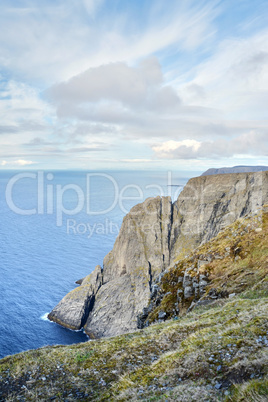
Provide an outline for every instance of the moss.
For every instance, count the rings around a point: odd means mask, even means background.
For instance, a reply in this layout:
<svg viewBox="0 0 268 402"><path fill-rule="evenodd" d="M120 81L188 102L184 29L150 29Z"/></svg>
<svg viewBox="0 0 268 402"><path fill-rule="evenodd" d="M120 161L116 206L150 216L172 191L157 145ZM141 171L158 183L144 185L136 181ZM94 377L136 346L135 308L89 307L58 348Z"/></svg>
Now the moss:
<svg viewBox="0 0 268 402"><path fill-rule="evenodd" d="M208 384L217 376L219 382L243 358L248 370L252 370L252 361L260 347L255 344L258 333L255 329L260 327L262 335L268 330L266 317L267 299L261 298L253 305L250 299L226 300L222 305L203 312L193 312L178 321L168 321L131 334L69 346L48 347L15 355L1 360L0 367L3 382L10 378L17 379L9 391L14 397L19 393L28 400L36 400L36 394L41 393L43 399L48 400L56 395L61 400L67 399L70 393L80 392L90 395L83 400L129 400L129 394L137 395L142 386L145 394L152 398L170 393L161 391L164 384L177 392L178 378L182 378L182 382L191 381L192 393L196 387ZM227 352L230 342L235 352L230 361L224 362L223 358ZM26 383L27 374L30 370L35 383L31 384ZM230 317L236 310L240 310L235 323L230 321ZM32 391L32 395L21 389L23 384ZM215 361L212 365L208 359L213 353ZM222 372L217 371L218 364L222 364ZM240 349L242 353L240 357L236 355ZM48 380L41 380L44 375Z"/></svg>
<svg viewBox="0 0 268 402"><path fill-rule="evenodd" d="M226 402L230 402L234 401L239 402L241 401L254 402L258 401L263 402L267 400L268 388L268 376L262 379L254 379L245 383L235 385L232 390L232 394L230 397L226 397L225 400Z"/></svg>

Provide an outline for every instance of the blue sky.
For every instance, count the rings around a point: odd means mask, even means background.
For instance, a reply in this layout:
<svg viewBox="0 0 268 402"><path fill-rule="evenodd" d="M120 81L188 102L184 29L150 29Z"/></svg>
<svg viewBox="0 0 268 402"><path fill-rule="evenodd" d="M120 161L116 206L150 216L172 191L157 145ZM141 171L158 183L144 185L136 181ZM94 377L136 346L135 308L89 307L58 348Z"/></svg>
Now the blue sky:
<svg viewBox="0 0 268 402"><path fill-rule="evenodd" d="M2 0L0 6L0 168L63 169L166 169L201 171L210 167L231 166L239 164L268 165L268 2L248 0L226 1L100 0L25 0L15 1Z"/></svg>

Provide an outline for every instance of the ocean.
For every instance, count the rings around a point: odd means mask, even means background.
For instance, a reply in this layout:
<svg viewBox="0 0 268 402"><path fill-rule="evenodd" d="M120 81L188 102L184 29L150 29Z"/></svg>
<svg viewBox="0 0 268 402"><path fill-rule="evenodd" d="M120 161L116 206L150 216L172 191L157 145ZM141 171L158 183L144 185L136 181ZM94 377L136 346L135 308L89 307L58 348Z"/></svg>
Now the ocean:
<svg viewBox="0 0 268 402"><path fill-rule="evenodd" d="M71 331L47 320L47 315L63 296L75 287L75 281L88 275L98 263L102 265L103 258L112 248L124 216L132 206L151 196L170 195L175 200L188 179L185 175L175 172L114 171L107 172L65 171L9 171L1 170L0 175L0 270L1 274L0 289L0 357L48 345L77 343L87 341L88 337L82 331Z"/></svg>

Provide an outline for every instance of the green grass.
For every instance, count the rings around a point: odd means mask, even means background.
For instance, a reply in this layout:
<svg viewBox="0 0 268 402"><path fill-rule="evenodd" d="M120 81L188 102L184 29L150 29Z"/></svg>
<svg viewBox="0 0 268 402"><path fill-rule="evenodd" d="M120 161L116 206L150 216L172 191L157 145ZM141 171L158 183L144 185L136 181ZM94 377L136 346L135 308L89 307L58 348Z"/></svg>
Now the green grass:
<svg viewBox="0 0 268 402"><path fill-rule="evenodd" d="M15 400L19 394L28 400L48 400L55 397L59 400L89 400L106 401L119 400L123 401L136 400L138 394L140 400L175 400L183 393L186 401L191 401L198 389L205 396L203 400L224 400L226 389L230 394L227 400L241 400L237 397L246 393L262 395L267 385L267 347L256 342L259 336L266 336L268 332L267 313L268 299L261 296L257 299L247 298L243 297L222 301L220 305L209 308L196 310L179 320L171 320L133 333L111 338L92 341L76 345L47 347L4 358L0 362L0 373L3 383L8 380L11 385L8 390L1 387L2 396L9 400ZM232 379L236 377L250 387L232 386ZM229 385L221 390L214 389L216 381ZM255 381L249 380L252 374L256 375ZM235 399L230 399L233 394Z"/></svg>

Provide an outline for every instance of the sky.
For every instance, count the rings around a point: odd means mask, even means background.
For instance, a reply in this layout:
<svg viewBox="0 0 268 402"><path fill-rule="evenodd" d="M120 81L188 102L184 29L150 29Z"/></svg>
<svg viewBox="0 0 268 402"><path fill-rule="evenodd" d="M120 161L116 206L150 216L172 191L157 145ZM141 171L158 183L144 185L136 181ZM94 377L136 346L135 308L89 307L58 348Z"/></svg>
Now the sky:
<svg viewBox="0 0 268 402"><path fill-rule="evenodd" d="M212 167L243 165L268 165L268 2L260 0L227 0L221 1L179 0L0 0L0 169L79 169L96 170L137 169L203 171Z"/></svg>

